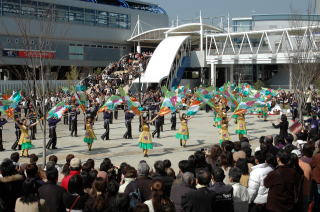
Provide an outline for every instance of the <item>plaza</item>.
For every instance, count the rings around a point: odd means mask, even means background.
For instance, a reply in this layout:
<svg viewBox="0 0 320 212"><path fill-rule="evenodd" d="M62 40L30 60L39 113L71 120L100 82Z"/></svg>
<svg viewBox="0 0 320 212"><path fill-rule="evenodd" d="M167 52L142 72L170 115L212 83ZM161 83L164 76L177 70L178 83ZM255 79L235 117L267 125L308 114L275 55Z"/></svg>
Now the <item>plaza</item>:
<svg viewBox="0 0 320 212"><path fill-rule="evenodd" d="M124 116L123 111L119 111L119 115L118 120L113 119L113 124L110 125L110 140L101 141L100 137L105 131L103 127L102 114L99 112L98 119L94 125L94 130L98 139L94 142L92 152L88 151L87 146L83 141L85 131L83 123L83 115L79 116L78 121L78 137L71 137L68 129L68 125L63 125L63 120L57 125L57 135L58 139L57 150L47 150L47 157L53 154L58 157L58 163L61 167L65 162L66 155L73 154L84 162L90 158L95 160L97 169L104 158L109 157L114 165L119 165L123 162L136 166L140 160L145 160L152 166L155 161L168 159L171 160L174 170L178 173L178 161L186 159L196 151L202 149L209 148L214 144L218 144L219 138L219 132L217 128L213 126L213 113L209 112L201 111L189 121L190 137L186 148L180 147L179 142L175 137L176 131L171 131L170 115L165 117L164 132L161 132L161 139L153 138L154 148L150 153L148 158L143 157L142 151L138 146L138 139L139 135L138 128L139 124L137 115L133 120L132 125L133 139L122 139L125 132ZM246 117L248 133L248 137L253 150L259 146L259 141L260 136L273 135L278 134L279 130L272 127L272 122L277 123L280 116L274 115L269 117L266 122L254 115L249 115ZM0 153L0 158L9 158L11 153L13 152L10 148L13 143L15 138L13 123L11 119L3 131L4 147L6 151ZM34 153L38 155L39 159L38 163L42 164L42 144L43 140L42 132L39 125L37 127L38 132L36 136L37 140L33 140L33 144L35 148L30 150L30 154ZM234 118L230 122L229 132L230 132L232 141L237 141L238 137L234 132ZM21 163L29 162L29 158L21 158ZM177 121L177 130L181 123ZM154 126L151 126L151 130L154 130Z"/></svg>

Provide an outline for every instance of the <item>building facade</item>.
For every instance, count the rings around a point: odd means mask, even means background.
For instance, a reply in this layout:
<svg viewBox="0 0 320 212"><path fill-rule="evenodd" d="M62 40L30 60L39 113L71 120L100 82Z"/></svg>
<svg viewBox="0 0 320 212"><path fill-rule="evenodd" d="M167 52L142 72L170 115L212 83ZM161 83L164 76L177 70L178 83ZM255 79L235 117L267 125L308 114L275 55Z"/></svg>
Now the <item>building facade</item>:
<svg viewBox="0 0 320 212"><path fill-rule="evenodd" d="M120 0L109 1L103 0L57 0L53 1L49 0L0 0L0 42L1 54L0 59L1 79L20 79L25 77L24 70L27 68L36 68L42 65L46 65L50 70L48 73L48 79L64 79L65 73L69 71L71 66L76 66L86 74L94 69L98 67L105 67L111 62L119 60L122 56L132 51L134 46L126 41L131 35L138 19L142 20L148 24L150 30L152 28L168 27L168 17L164 10L156 5L132 0L128 1Z"/></svg>

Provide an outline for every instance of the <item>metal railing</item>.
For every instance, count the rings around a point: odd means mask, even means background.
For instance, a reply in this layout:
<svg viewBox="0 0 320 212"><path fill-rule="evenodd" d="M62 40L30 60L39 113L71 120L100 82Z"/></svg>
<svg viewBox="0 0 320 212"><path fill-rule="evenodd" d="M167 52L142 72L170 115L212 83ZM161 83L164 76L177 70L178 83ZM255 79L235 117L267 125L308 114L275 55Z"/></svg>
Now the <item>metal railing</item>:
<svg viewBox="0 0 320 212"><path fill-rule="evenodd" d="M0 80L0 93L6 93L11 92L14 90L22 90L29 94L30 90L33 90L34 84L34 83L31 79L30 81L26 80ZM65 87L73 86L77 84L78 80L46 80L44 81L46 90L50 92L53 92L60 88ZM36 86L42 88L42 81L40 80L36 80Z"/></svg>

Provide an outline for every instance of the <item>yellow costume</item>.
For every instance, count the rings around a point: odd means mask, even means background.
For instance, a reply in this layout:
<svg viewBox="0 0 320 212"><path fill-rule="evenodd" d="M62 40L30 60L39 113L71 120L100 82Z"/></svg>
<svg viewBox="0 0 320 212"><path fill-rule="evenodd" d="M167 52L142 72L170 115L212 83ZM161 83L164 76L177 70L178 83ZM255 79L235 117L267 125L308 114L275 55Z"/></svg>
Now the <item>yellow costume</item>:
<svg viewBox="0 0 320 212"><path fill-rule="evenodd" d="M225 124L222 124L220 131L220 138L219 143L221 144L222 142L226 140L230 140L230 135L228 129L228 124L224 123Z"/></svg>
<svg viewBox="0 0 320 212"><path fill-rule="evenodd" d="M145 123L142 127L142 132L139 137L139 146L140 148L145 150L152 149L153 149L152 137L151 135L149 126L146 124Z"/></svg>
<svg viewBox="0 0 320 212"><path fill-rule="evenodd" d="M30 137L28 133L28 127L27 127L23 125L21 125L20 128L21 134L20 136L19 143L17 144L21 145L21 149L23 150L27 150L32 148L33 146L31 142Z"/></svg>
<svg viewBox="0 0 320 212"><path fill-rule="evenodd" d="M189 132L187 122L187 120L181 120L181 125L178 132L176 134L176 138L179 139L185 140L185 141L189 139Z"/></svg>
<svg viewBox="0 0 320 212"><path fill-rule="evenodd" d="M94 140L96 140L97 139L93 130L92 125L91 123L86 123L86 131L85 135L84 142L88 144L92 144Z"/></svg>
<svg viewBox="0 0 320 212"><path fill-rule="evenodd" d="M245 135L247 134L246 125L245 118L243 114L239 114L241 115L238 115L237 120L237 125L235 133L241 135Z"/></svg>

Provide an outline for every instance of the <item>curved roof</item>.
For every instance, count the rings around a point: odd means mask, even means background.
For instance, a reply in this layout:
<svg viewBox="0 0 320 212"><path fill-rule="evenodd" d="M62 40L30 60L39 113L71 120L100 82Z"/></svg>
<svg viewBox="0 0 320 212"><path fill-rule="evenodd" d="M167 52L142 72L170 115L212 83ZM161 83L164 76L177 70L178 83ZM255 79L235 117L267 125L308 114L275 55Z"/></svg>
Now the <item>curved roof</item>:
<svg viewBox="0 0 320 212"><path fill-rule="evenodd" d="M166 37L166 34L173 35L181 35L192 36L196 35L198 36L201 29L201 24L205 32L216 33L220 33L224 32L224 30L214 26L206 24L196 23L187 23L189 24L185 24L178 26L174 27L162 28L154 29L147 31L143 32L128 39L129 42L135 41L139 41L149 43L158 43Z"/></svg>
<svg viewBox="0 0 320 212"><path fill-rule="evenodd" d="M224 30L214 26L206 24L196 23L187 23L189 24L185 24L172 28L171 28L165 33L189 33L196 32L200 31L201 27L201 25L203 26L203 30L206 31L212 31L218 33L224 32Z"/></svg>
<svg viewBox="0 0 320 212"><path fill-rule="evenodd" d="M127 40L130 42L131 41L141 41L154 43L152 42L158 42L164 39L165 37L165 32L166 32L171 28L156 28L158 29L154 29L146 31L134 36Z"/></svg>

